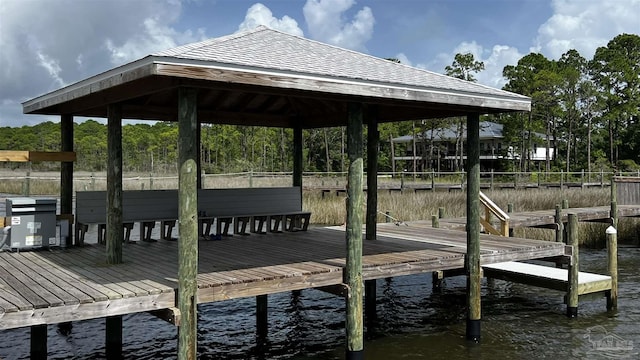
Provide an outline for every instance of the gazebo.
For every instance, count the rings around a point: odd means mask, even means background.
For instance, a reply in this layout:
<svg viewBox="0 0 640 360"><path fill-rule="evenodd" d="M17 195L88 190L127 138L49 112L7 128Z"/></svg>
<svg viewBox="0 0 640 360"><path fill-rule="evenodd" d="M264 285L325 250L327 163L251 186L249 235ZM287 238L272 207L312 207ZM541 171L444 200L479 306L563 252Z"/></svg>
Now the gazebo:
<svg viewBox="0 0 640 360"><path fill-rule="evenodd" d="M469 281L468 300L467 339L479 341L480 335L479 179L479 115L530 110L530 99L520 95L453 78L266 28L259 28L162 51L25 102L23 108L26 114L61 115L62 151L73 151L73 116L108 118L107 229L107 262L117 264L122 260L122 157L121 135L122 119L164 120L179 122L179 272L178 303L182 317L179 335L179 359L196 358L196 285L198 245L197 226L197 189L199 185L198 143L200 123L233 124L292 128L294 135L294 157L293 186L302 186L302 130L306 128L347 126L348 168L346 243L348 248L344 280L347 290L347 359L357 359L363 356L362 298L364 286L361 271L363 233L361 229L366 218L366 239L375 240L378 123L466 115L468 130L467 243L466 270ZM73 164L66 161L62 166L61 213L72 213ZM367 167L367 212L363 215L363 124L368 126Z"/></svg>

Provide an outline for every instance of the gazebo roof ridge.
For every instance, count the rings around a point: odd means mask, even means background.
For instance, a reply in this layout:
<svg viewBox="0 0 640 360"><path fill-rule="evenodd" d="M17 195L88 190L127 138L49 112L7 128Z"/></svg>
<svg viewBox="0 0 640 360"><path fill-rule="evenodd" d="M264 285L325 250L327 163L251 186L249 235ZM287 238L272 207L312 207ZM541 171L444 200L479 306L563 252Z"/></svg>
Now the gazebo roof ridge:
<svg viewBox="0 0 640 360"><path fill-rule="evenodd" d="M425 89L443 89L452 90L464 93L477 93L473 88L480 87L498 96L529 98L522 95L484 85L463 80L425 69L419 68L349 49L288 33L262 25L255 28L220 37L207 39L202 41L183 45L151 54L146 57L169 59L202 60L210 63L214 61L221 64L270 70L278 70L300 74L330 76L328 77L397 85L402 88L411 85ZM312 54L305 58L321 59L327 52L317 51L323 49L333 50L332 55L346 54L350 55L349 60L367 60L369 66L361 66L373 71L349 74L349 68L342 68L340 73L332 72L337 68L323 70L320 66L314 66L309 69L298 69L299 65L285 60L293 58L289 52L285 58L274 58L270 65L246 61L230 61L224 58L222 54L214 57L204 49L212 50L212 46L230 45L230 42L265 32L274 35L278 35L278 40L282 42L284 38L295 39L301 44L313 44ZM436 80L432 86L426 86L419 75L431 77L430 81ZM274 47L264 46L270 50L264 52L270 55L274 55ZM409 81L408 76L405 72L413 72L413 81ZM379 75L396 75L392 80ZM242 55L252 52L242 47ZM335 65L338 59L333 58L329 64ZM224 50L226 56L230 49L226 46ZM341 61L346 63L347 57L343 57ZM250 59L259 59L255 55ZM388 70L384 74L379 70ZM307 61L304 66L311 65ZM306 56L306 52L299 52Z"/></svg>

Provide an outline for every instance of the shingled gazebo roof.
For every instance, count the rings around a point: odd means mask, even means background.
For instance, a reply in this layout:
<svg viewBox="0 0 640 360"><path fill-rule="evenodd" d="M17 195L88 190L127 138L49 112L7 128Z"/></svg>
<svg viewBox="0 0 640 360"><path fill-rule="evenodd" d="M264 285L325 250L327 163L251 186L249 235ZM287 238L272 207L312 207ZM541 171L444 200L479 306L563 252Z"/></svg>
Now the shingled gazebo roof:
<svg viewBox="0 0 640 360"><path fill-rule="evenodd" d="M377 106L379 122L407 120L463 115L470 113L493 113L530 110L530 99L520 95L457 79L262 27L252 30L190 44L159 52L23 103L24 112L36 114L66 114L91 117L106 117L107 104L122 103L123 118L176 121L177 117L177 88L182 86L198 88L198 121L212 123L291 127L302 122L302 127L314 127L344 125L346 118L346 103L354 101Z"/></svg>

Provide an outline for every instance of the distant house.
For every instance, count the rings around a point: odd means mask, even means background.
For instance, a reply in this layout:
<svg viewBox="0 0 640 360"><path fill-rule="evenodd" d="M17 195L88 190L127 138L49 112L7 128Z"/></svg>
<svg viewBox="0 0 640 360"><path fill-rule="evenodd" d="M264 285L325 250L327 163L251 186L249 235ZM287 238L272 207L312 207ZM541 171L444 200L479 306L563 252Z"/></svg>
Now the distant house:
<svg viewBox="0 0 640 360"><path fill-rule="evenodd" d="M457 161L463 165L466 160L466 153L456 153L456 143L458 131L458 125L453 125L448 128L429 130L421 134L400 136L391 140L393 168L398 164L403 164L403 169L410 171L450 171L455 170ZM504 141L503 130L503 125L483 120L480 124L480 161L481 171L501 171L505 161L515 161L520 159L520 153ZM535 137L528 155L531 161L540 163L545 161L547 156L547 150L544 143L545 134L534 133ZM466 141L466 125L462 130L462 141ZM553 158L554 148L549 148L549 158ZM433 150L431 151L431 142L433 142Z"/></svg>

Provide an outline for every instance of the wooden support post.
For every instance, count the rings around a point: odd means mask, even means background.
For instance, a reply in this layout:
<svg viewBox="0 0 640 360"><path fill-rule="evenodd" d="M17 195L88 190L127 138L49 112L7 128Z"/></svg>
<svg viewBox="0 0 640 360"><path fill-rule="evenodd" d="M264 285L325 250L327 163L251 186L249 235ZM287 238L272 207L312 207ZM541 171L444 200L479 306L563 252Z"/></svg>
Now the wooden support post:
<svg viewBox="0 0 640 360"><path fill-rule="evenodd" d="M562 209L567 209L569 208L569 204L568 199L563 199L562 202Z"/></svg>
<svg viewBox="0 0 640 360"><path fill-rule="evenodd" d="M60 214L73 214L73 162L61 162L61 169L60 192ZM73 150L74 137L73 132L73 115L61 115L61 151L72 152ZM73 246L73 240L72 221L69 221L68 236L66 242L66 246Z"/></svg>
<svg viewBox="0 0 640 360"><path fill-rule="evenodd" d="M433 272L432 273L432 291L435 292L439 292L442 290L442 286L444 278L444 271L435 271Z"/></svg>
<svg viewBox="0 0 640 360"><path fill-rule="evenodd" d="M197 291L198 247L197 196L197 165L196 161L198 148L195 140L197 124L197 93L195 89L185 88L178 88L179 149L179 245L178 292L178 305L181 315L181 321L178 339L178 360L196 359L197 351L197 301L196 297Z"/></svg>
<svg viewBox="0 0 640 360"><path fill-rule="evenodd" d="M562 242L563 240L563 231L564 227L562 219L562 210L560 205L556 203L555 210L555 214L554 219L556 226L555 241L558 242Z"/></svg>
<svg viewBox="0 0 640 360"><path fill-rule="evenodd" d="M110 104L107 109L108 115L108 130L107 143L108 149L107 172L107 212L106 235L107 264L118 264L122 263L122 244L124 239L123 228L123 212L122 193L123 189L122 178L122 108L120 104Z"/></svg>
<svg viewBox="0 0 640 360"><path fill-rule="evenodd" d="M467 250L465 261L467 276L467 310L466 339L475 342L479 342L481 335L481 279L482 277L480 263L480 223L479 202L480 184L479 137L479 114L474 113L467 116L467 152L468 156L467 167L467 202L466 206L467 218Z"/></svg>
<svg viewBox="0 0 640 360"><path fill-rule="evenodd" d="M202 128L202 124L198 123L196 127L196 139L197 149L196 154L197 174L197 189L203 189L202 174L202 163L201 156L202 158L201 148Z"/></svg>
<svg viewBox="0 0 640 360"><path fill-rule="evenodd" d="M364 202L363 195L363 147L362 130L363 108L361 104L349 103L348 108L347 143L348 156L349 160L347 190L347 207L346 238L347 248L346 267L344 271L344 282L349 288L349 293L346 302L346 360L362 360L364 356L363 345L363 306L362 302L363 294L362 261L362 238L363 206Z"/></svg>
<svg viewBox="0 0 640 360"><path fill-rule="evenodd" d="M297 126L293 128L293 186L297 186L302 187L303 161L303 132L301 126Z"/></svg>
<svg viewBox="0 0 640 360"><path fill-rule="evenodd" d="M513 213L514 209L514 204L512 203L508 203L507 206L507 213Z"/></svg>
<svg viewBox="0 0 640 360"><path fill-rule="evenodd" d="M611 289L607 296L607 310L617 309L618 287L618 262L617 239L617 231L615 227L609 226L606 230L608 262L608 273L611 278Z"/></svg>
<svg viewBox="0 0 640 360"><path fill-rule="evenodd" d="M365 318L367 322L367 326L370 327L375 326L377 319L377 312L376 308L377 304L377 284L375 279L371 280L366 280L364 284L365 284Z"/></svg>
<svg viewBox="0 0 640 360"><path fill-rule="evenodd" d="M577 215L574 213L569 213L568 216L567 228L568 244L572 246L572 253L571 262L569 266L568 277L567 311L567 316L571 318L577 317L578 311L578 300L579 296L578 291L579 256L578 224Z"/></svg>
<svg viewBox="0 0 640 360"><path fill-rule="evenodd" d="M110 360L122 359L122 343L123 345L122 336L122 318L121 314L116 316L112 316L106 317L106 342L105 346L106 350L106 358Z"/></svg>
<svg viewBox="0 0 640 360"><path fill-rule="evenodd" d="M494 171L492 168L490 175L490 190L493 190L494 188Z"/></svg>
<svg viewBox="0 0 640 360"><path fill-rule="evenodd" d="M376 108L372 106L367 113L368 132L367 135L367 195L366 218L366 240L376 240L377 204L378 184L377 180L378 164L378 151L379 135Z"/></svg>
<svg viewBox="0 0 640 360"><path fill-rule="evenodd" d="M439 228L439 217L436 215L432 215L432 227L435 228Z"/></svg>
<svg viewBox="0 0 640 360"><path fill-rule="evenodd" d="M445 208L443 207L439 207L438 210L438 218L440 219L444 218L446 214L445 213Z"/></svg>
<svg viewBox="0 0 640 360"><path fill-rule="evenodd" d="M614 176L612 176L610 189L611 187L611 201L610 218L611 224L616 230L618 227L617 203L617 186L614 180Z"/></svg>
<svg viewBox="0 0 640 360"><path fill-rule="evenodd" d="M256 298L256 338L259 345L266 343L268 335L268 295L257 295Z"/></svg>
<svg viewBox="0 0 640 360"><path fill-rule="evenodd" d="M303 133L301 125L297 125L293 130L293 138L294 142L293 151L294 151L293 158L293 177L292 182L293 186L299 187L301 203L303 198L302 194L303 172L304 165L303 158ZM295 224L291 223L293 227L301 227L300 220L298 219ZM300 206L302 207L302 203Z"/></svg>
<svg viewBox="0 0 640 360"><path fill-rule="evenodd" d="M434 192L435 192L435 171L432 170L431 173L431 191Z"/></svg>
<svg viewBox="0 0 640 360"><path fill-rule="evenodd" d="M31 326L30 331L30 359L35 360L47 360L47 324L42 325L37 325Z"/></svg>

